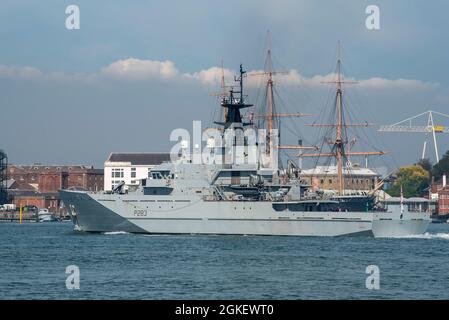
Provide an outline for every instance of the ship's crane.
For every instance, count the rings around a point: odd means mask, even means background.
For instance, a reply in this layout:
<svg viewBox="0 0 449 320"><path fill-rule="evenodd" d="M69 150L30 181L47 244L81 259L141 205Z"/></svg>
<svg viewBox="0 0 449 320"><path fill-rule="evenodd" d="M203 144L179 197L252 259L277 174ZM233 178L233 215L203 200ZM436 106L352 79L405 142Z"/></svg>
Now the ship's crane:
<svg viewBox="0 0 449 320"><path fill-rule="evenodd" d="M413 116L399 122L389 125L383 125L379 128L378 132L410 133L425 133L425 140L423 145L422 156L421 158L424 159L426 153L427 145L427 140L430 133L433 139L436 162L440 161L439 160L438 146L437 143L436 134L449 134L449 127L444 126L440 125L435 125L434 120L434 116L437 115L442 117L449 118L449 115L445 114L435 111L430 110L414 116ZM427 125L419 125L415 122L427 117Z"/></svg>

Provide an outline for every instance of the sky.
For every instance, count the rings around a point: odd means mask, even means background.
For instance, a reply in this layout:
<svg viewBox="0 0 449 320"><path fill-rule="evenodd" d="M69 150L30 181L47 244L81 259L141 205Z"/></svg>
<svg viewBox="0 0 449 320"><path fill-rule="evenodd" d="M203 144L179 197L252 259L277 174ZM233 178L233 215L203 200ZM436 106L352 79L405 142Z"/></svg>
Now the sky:
<svg viewBox="0 0 449 320"><path fill-rule="evenodd" d="M264 69L267 46L267 30L270 30L274 69L286 72L275 77L276 107L280 112L298 112L315 115L301 119L285 120L282 139L285 144L292 144L299 139L311 144L319 143L320 133L304 124L322 121L332 107L329 98L336 89L321 82L335 79L336 43L341 42L341 55L345 79L358 82L344 87L344 99L351 120L374 124L363 133L351 133L358 139L355 148L362 150L384 150L388 156L372 159L373 165L393 168L418 161L425 138L423 134L378 133L377 128L383 124L392 124L430 109L449 114L449 36L449 1L387 0L353 1L349 0L269 1L264 0L192 1L56 0L26 1L3 0L0 6L0 148L6 151L12 164L84 164L102 167L110 152L168 152L175 143L169 140L170 132L177 128L192 129L192 120L201 120L206 128L219 118L221 110L216 96L211 94L220 90L220 65L223 60L227 84L231 81L241 62L249 73ZM380 30L368 30L364 24L368 16L364 11L368 5L377 5L380 10ZM246 80L248 89L248 102L256 104L261 101L260 78L248 76ZM66 29L66 8L76 4L80 10L80 30ZM449 149L449 135L442 134L437 136L440 155ZM449 125L449 118L436 118L438 124ZM429 143L429 157L434 162L435 156ZM426 124L424 119L416 124Z"/></svg>

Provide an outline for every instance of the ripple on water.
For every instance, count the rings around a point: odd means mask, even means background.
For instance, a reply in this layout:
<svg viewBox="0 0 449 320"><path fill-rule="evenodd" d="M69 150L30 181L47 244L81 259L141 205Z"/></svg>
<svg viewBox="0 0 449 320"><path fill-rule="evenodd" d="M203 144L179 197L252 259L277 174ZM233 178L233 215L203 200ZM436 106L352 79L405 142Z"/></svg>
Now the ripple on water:
<svg viewBox="0 0 449 320"><path fill-rule="evenodd" d="M449 299L449 265L447 261L446 246L449 239L449 224L431 225L428 232L419 236L377 239L366 237L341 237L335 238L301 237L202 235L145 235L122 232L88 233L73 231L73 225L66 223L42 224L20 224L0 223L0 299L119 299L145 298L150 299L233 299L237 298L262 299L344 299L423 299L434 298ZM65 289L66 267L73 264L80 267L81 290L69 290ZM365 289L366 267L373 264L379 266L381 289L375 291Z"/></svg>

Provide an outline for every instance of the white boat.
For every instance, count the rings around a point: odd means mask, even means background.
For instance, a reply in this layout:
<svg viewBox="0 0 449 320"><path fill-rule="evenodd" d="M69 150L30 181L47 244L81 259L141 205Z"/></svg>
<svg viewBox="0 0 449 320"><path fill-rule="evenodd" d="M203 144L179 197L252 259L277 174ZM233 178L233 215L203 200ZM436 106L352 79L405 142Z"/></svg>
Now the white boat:
<svg viewBox="0 0 449 320"><path fill-rule="evenodd" d="M45 208L43 208L38 211L38 221L41 222L50 222L57 221L53 213L49 212L49 210Z"/></svg>

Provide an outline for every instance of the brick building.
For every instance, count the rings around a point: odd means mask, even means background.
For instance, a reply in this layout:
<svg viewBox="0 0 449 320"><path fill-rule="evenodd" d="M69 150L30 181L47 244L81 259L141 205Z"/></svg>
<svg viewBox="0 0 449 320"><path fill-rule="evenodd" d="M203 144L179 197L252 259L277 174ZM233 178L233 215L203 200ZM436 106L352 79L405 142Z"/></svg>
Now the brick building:
<svg viewBox="0 0 449 320"><path fill-rule="evenodd" d="M103 189L103 169L95 169L91 166L78 165L76 166L49 166L48 165L8 165L8 178L13 180L19 185L26 189L44 193L58 192L59 189L76 188L93 191L98 191Z"/></svg>
<svg viewBox="0 0 449 320"><path fill-rule="evenodd" d="M18 208L20 205L25 206L34 206L38 208L47 208L51 212L62 212L61 203L58 193L42 193L31 191L12 191L12 201Z"/></svg>
<svg viewBox="0 0 449 320"><path fill-rule="evenodd" d="M103 169L95 169L91 166L79 165L74 166L44 165L36 164L34 165L8 165L7 171L10 184L8 191L12 203L18 205L24 205L35 206L39 208L47 208L52 212L57 212L61 211L61 202L59 197L58 190L72 188L94 191L99 191L103 189Z"/></svg>
<svg viewBox="0 0 449 320"><path fill-rule="evenodd" d="M443 175L442 179L436 183L433 179L431 186L431 195L432 199L438 200L438 204L436 212L439 215L449 215L449 187L446 180L446 175Z"/></svg>

